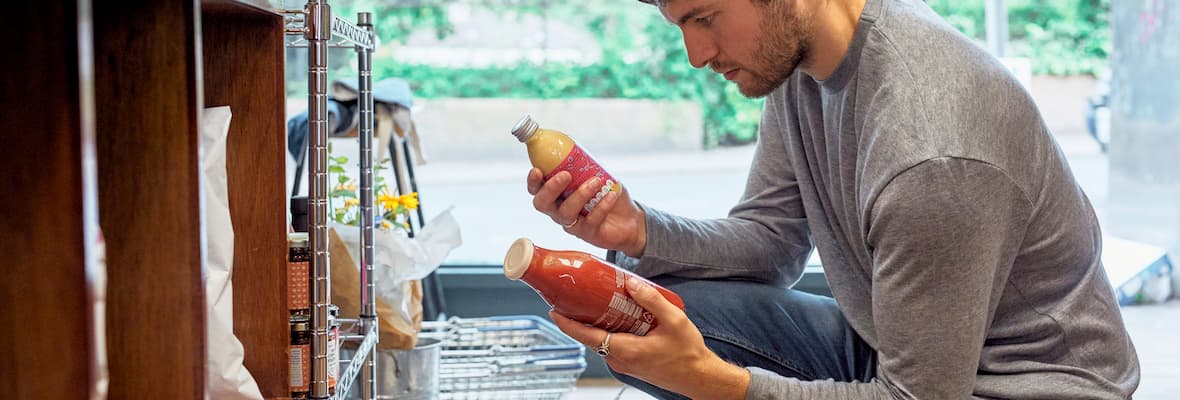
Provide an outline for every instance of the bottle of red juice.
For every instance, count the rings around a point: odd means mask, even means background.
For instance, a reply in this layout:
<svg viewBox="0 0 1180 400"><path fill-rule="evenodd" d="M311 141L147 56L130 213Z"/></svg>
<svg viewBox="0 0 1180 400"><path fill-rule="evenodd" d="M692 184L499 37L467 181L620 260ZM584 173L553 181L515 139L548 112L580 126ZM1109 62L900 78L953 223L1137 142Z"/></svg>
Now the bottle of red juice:
<svg viewBox="0 0 1180 400"><path fill-rule="evenodd" d="M504 259L504 273L509 279L523 281L531 287L557 312L572 319L612 332L624 332L642 336L658 325L654 316L637 304L628 294L625 285L642 282L652 286L668 300L683 310L684 304L681 298L673 292L593 255L578 251L548 249L534 245L529 239L520 238L511 245Z"/></svg>

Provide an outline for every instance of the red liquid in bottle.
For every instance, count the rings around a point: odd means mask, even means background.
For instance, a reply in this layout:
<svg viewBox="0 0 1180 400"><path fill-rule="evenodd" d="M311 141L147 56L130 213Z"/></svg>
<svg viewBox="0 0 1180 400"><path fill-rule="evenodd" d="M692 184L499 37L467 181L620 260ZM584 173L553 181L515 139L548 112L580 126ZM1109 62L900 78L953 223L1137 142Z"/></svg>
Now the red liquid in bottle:
<svg viewBox="0 0 1180 400"><path fill-rule="evenodd" d="M504 267L506 278L523 281L531 287L557 312L572 319L612 332L624 332L642 336L658 325L654 316L637 304L626 291L627 280L641 281L655 288L668 300L683 310L685 305L678 295L643 278L597 257L578 251L557 251L535 246L529 239L520 238L512 244L505 258Z"/></svg>

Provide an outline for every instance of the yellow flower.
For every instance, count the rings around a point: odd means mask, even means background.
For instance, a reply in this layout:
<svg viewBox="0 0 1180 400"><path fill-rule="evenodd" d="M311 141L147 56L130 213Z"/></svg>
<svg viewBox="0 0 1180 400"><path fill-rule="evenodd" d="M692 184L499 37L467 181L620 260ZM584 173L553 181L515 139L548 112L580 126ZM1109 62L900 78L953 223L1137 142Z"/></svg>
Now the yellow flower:
<svg viewBox="0 0 1180 400"><path fill-rule="evenodd" d="M415 192L399 197L400 202L408 209L415 209L419 206L418 196L419 195Z"/></svg>
<svg viewBox="0 0 1180 400"><path fill-rule="evenodd" d="M393 227L392 223L386 220L382 220L381 223L381 228L387 230L392 228Z"/></svg>
<svg viewBox="0 0 1180 400"><path fill-rule="evenodd" d="M353 184L351 180L349 185L347 185L347 190L349 191L356 192L357 188L357 186L354 182Z"/></svg>
<svg viewBox="0 0 1180 400"><path fill-rule="evenodd" d="M377 203L382 207L387 210L395 210L400 203L399 197L391 194L387 190L382 190L378 195Z"/></svg>
<svg viewBox="0 0 1180 400"><path fill-rule="evenodd" d="M359 199L353 198L346 198L344 201L344 208L347 209L353 207L358 206L360 202Z"/></svg>

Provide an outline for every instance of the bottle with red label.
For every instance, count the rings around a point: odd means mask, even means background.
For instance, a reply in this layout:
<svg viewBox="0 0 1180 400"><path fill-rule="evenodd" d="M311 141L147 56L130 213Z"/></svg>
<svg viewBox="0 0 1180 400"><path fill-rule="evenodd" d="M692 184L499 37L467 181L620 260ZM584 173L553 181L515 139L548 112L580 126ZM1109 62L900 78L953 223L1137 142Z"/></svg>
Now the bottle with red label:
<svg viewBox="0 0 1180 400"><path fill-rule="evenodd" d="M601 187L596 196L585 205L580 213L586 216L609 192L621 192L621 185L569 136L559 131L541 128L529 115L524 115L512 129L512 134L520 141L525 143L531 163L542 171L546 181L561 171L568 171L573 177L559 198L566 198L592 177L600 177Z"/></svg>
<svg viewBox="0 0 1180 400"><path fill-rule="evenodd" d="M572 319L612 332L624 332L642 336L658 325L654 316L640 306L631 298L626 289L627 281L641 281L655 288L668 300L683 310L684 304L681 298L673 292L606 261L589 254L578 251L551 250L534 245L529 239L520 238L511 245L505 257L504 272L509 279L523 281L531 287L557 312Z"/></svg>

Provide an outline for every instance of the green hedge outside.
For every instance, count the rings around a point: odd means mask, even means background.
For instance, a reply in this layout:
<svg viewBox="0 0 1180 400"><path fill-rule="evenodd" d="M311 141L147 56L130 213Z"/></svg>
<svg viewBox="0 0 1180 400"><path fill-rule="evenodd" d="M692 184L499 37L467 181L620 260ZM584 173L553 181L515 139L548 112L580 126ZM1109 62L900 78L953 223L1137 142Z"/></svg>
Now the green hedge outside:
<svg viewBox="0 0 1180 400"><path fill-rule="evenodd" d="M523 2L517 11L537 13L575 25L581 25L594 34L602 50L601 61L594 65L548 63L543 65L522 64L487 68L452 68L418 64L394 57L375 57L374 77L401 77L413 83L415 97L423 98L586 98L691 99L699 102L704 112L704 147L747 144L755 139L762 100L742 97L735 87L710 71L693 69L689 64L677 29L663 20L655 8L620 6L611 2ZM1095 74L1104 68L1110 49L1109 0L1009 0L1009 56L1031 58L1034 74L1066 75ZM443 6L378 9L378 32L393 32L382 37L385 42L404 40L408 32L420 28L431 28L442 38L452 31ZM984 0L929 0L928 4L953 26L982 45L985 41ZM304 85L293 85L292 91L307 93ZM347 74L356 67L344 66L340 72Z"/></svg>

